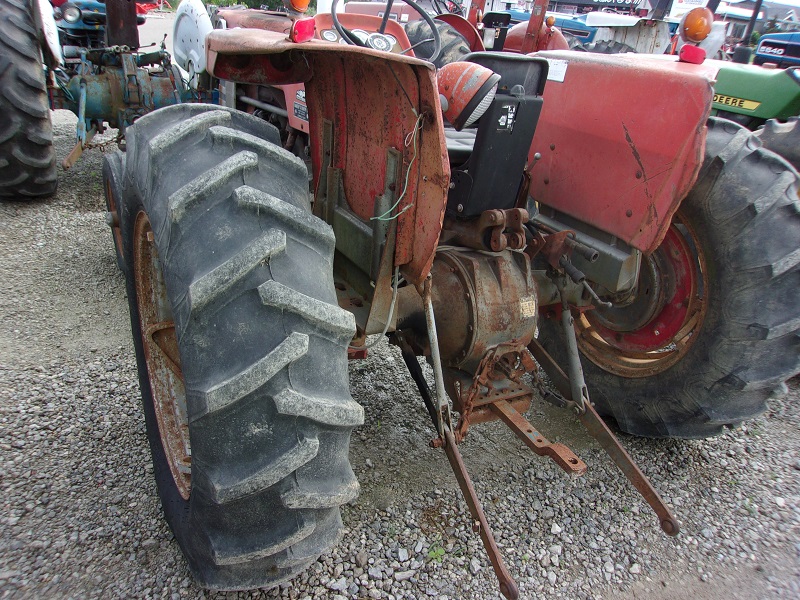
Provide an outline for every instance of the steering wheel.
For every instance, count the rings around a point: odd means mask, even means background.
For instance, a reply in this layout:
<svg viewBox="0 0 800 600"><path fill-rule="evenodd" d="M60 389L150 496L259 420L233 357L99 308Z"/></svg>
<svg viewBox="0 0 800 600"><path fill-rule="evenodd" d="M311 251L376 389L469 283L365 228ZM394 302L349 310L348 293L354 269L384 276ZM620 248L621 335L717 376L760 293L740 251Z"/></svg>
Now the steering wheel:
<svg viewBox="0 0 800 600"><path fill-rule="evenodd" d="M439 32L433 19L422 7L413 0L402 0L418 13L422 19L426 22L432 31L434 48L432 55L427 60L433 63L439 58L442 48ZM339 0L333 0L331 7L331 16L334 27L341 37L347 44L378 49L385 49L381 47L374 46L361 40L351 31L342 26L337 15L337 7ZM384 34L386 27L394 0L387 0L383 18L377 33Z"/></svg>

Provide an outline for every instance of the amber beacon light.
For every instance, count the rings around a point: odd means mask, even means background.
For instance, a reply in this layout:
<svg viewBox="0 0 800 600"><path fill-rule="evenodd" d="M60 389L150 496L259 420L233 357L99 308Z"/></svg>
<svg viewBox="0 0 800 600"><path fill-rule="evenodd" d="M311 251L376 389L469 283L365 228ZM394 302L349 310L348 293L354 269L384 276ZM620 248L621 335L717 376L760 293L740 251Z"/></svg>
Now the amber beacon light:
<svg viewBox="0 0 800 600"><path fill-rule="evenodd" d="M686 13L681 20L679 27L680 34L683 40L687 42L699 43L707 37L711 30L714 19L713 14L708 8L702 7L698 7Z"/></svg>

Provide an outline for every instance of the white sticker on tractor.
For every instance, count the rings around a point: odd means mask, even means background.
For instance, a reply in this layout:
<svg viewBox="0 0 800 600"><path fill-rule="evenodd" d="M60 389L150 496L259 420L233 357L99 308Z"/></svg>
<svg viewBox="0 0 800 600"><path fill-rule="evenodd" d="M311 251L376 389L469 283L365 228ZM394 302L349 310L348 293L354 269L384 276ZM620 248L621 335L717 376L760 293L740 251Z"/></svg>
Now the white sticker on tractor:
<svg viewBox="0 0 800 600"><path fill-rule="evenodd" d="M546 78L550 81L564 82L568 64L568 60L554 59L547 58L549 65L548 77Z"/></svg>
<svg viewBox="0 0 800 600"><path fill-rule="evenodd" d="M523 318L530 318L536 316L536 308L537 306L536 299L534 296L531 296L520 299L520 313Z"/></svg>

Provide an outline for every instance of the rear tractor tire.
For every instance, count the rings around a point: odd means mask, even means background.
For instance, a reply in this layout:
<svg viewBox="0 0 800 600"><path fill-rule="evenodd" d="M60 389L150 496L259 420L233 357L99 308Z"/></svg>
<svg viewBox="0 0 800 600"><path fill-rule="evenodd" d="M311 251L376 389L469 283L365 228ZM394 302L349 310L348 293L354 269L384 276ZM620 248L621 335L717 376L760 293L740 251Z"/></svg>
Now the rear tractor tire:
<svg viewBox="0 0 800 600"><path fill-rule="evenodd" d="M339 506L355 498L360 489L347 459L351 429L363 422L363 409L349 395L346 347L355 332L354 316L337 305L332 275L333 229L309 213L307 173L303 163L280 147L276 128L246 114L214 106L181 104L147 114L128 129L121 222L131 320L147 429L157 485L165 516L198 583L212 589L231 590L272 587L298 574L338 541L342 526Z"/></svg>
<svg viewBox="0 0 800 600"><path fill-rule="evenodd" d="M800 205L798 201L798 176L782 158L762 148L751 132L730 121L713 118L708 121L707 153L696 183L682 203L660 248L643 259L636 295L622 305L588 311L574 321L590 396L601 414L614 418L623 431L643 437L706 438L761 413L772 392L785 389L784 382L800 370L800 250ZM540 324L540 339L557 360L566 361L562 332L557 321L549 318Z"/></svg>
<svg viewBox="0 0 800 600"><path fill-rule="evenodd" d="M773 119L768 120L763 127L754 133L761 141L764 147L786 159L794 168L800 172L800 117L795 116L790 118L783 123Z"/></svg>
<svg viewBox="0 0 800 600"><path fill-rule="evenodd" d="M471 52L469 45L465 37L452 26L435 18L434 22L437 27L441 41L441 51L438 58L434 64L438 68L450 63L460 61ZM420 44L414 48L415 57L426 60L433 54L434 48L430 27L423 19L408 22L405 26L405 31L412 45Z"/></svg>
<svg viewBox="0 0 800 600"><path fill-rule="evenodd" d="M585 50L592 53L609 54L632 53L636 52L635 48L627 44L613 40L600 40L584 45Z"/></svg>
<svg viewBox="0 0 800 600"><path fill-rule="evenodd" d="M0 0L0 109L0 197L21 200L51 195L56 192L57 183L56 160L54 148L48 96L40 46L32 12L35 8L31 0Z"/></svg>

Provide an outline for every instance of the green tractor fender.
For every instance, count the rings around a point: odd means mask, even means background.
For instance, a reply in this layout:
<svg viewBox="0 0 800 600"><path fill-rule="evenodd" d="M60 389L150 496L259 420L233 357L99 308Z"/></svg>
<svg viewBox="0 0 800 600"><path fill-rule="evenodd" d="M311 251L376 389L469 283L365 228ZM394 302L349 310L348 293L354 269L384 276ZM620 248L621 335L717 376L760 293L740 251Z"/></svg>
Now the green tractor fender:
<svg viewBox="0 0 800 600"><path fill-rule="evenodd" d="M712 114L735 121L751 129L755 129L763 124L768 119L776 119L785 120L800 113L800 68L793 67L784 70L763 68L759 66L709 60L705 62L719 65L714 91Z"/></svg>

